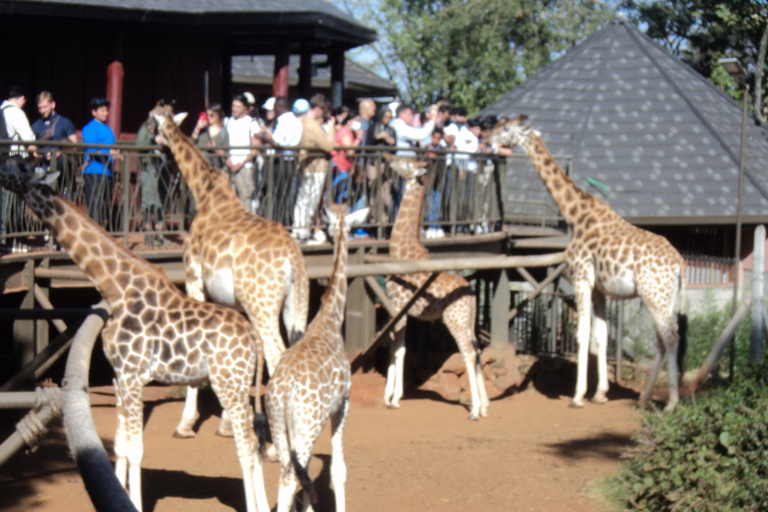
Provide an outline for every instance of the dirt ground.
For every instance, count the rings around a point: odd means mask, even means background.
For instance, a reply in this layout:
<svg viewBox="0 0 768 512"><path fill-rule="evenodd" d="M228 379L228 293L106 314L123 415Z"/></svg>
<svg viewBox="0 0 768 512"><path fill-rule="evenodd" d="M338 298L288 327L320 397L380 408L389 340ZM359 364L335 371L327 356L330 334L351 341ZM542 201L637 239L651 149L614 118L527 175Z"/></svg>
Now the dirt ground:
<svg viewBox="0 0 768 512"><path fill-rule="evenodd" d="M603 503L598 492L601 479L618 468L620 453L637 427L636 394L631 390L612 385L609 404L589 404L583 409L568 408L573 381L567 382L562 390L541 387L542 377L527 367L527 383L501 392L489 383L493 395L488 418L470 423L461 391L436 392L437 377L410 391L399 410L387 410L382 403L384 380L377 372L354 376L351 410L344 438L347 473L347 510L372 512L407 511L463 512L480 510L573 512L602 510ZM183 401L170 387L150 386L146 388L143 474L144 512L245 510L242 481L233 440L215 436L220 410L213 394L204 390L197 438L182 440L171 436L182 410ZM93 509L76 468L69 457L62 429L55 427L35 454L18 454L0 469L0 510L77 511ZM97 429L110 455L116 422L113 387L104 386L91 389L92 408ZM319 511L334 511L334 496L329 484L330 445L327 430L315 449L310 471L320 494ZM279 466L273 462L265 464L265 477L270 505L275 505ZM574 369L555 369L569 381Z"/></svg>

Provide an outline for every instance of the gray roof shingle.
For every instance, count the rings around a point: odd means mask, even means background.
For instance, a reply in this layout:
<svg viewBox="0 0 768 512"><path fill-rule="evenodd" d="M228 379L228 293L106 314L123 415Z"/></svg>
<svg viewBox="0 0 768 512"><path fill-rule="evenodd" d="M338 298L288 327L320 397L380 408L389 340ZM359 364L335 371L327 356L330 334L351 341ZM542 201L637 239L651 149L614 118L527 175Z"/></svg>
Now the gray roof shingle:
<svg viewBox="0 0 768 512"><path fill-rule="evenodd" d="M531 126L540 131L550 151L556 155L572 155L572 175L578 185L588 192L601 196L622 216L636 223L733 223L736 215L741 121L741 106L654 42L629 22L616 19L503 97L487 107L481 113L513 117L523 113L528 115ZM768 222L768 131L749 120L747 134L743 206L744 222ZM514 208L516 199L550 200L542 184L535 190L516 191L513 181L508 184L507 209ZM602 191L587 182L588 177L610 186L610 191ZM531 171L530 164L524 170L516 163L512 176Z"/></svg>

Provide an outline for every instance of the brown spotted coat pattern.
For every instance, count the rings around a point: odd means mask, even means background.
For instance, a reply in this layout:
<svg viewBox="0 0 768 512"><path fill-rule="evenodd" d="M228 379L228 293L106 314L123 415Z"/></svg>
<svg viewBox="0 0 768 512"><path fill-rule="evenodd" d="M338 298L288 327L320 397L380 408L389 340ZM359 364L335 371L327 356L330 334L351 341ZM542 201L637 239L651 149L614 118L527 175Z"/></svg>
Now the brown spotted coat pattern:
<svg viewBox="0 0 768 512"><path fill-rule="evenodd" d="M254 511L256 500L266 505L260 461L256 455L250 404L250 388L262 360L261 339L253 327L238 311L186 297L169 279L162 269L134 255L94 222L75 205L53 192L47 185L31 183L36 174L25 166L5 166L0 174L0 182L21 196L91 281L110 307L111 315L102 331L104 353L115 371L115 384L118 403L118 427L115 439L116 474L122 484L129 487L131 500L140 512L142 504L141 495L140 465L143 453L143 411L142 388L151 381L172 384L196 384L208 379L220 402L231 418L238 455L243 471L248 511Z"/></svg>
<svg viewBox="0 0 768 512"><path fill-rule="evenodd" d="M408 311L408 316L426 321L442 320L456 341L467 368L472 396L470 420L486 416L489 403L479 363L479 351L474 333L476 314L476 301L468 282L460 276L442 271L437 278ZM424 163L401 159L393 161L391 165L405 182L405 189L390 238L389 253L392 258L424 260L428 258L428 251L420 242L419 235L421 212L426 188L419 178L424 174ZM385 403L392 408L397 408L403 392L403 365L405 354L405 329L408 317L404 316L395 326L385 389ZM391 276L386 281L386 291L395 309L400 310L429 277L429 272Z"/></svg>
<svg viewBox="0 0 768 512"><path fill-rule="evenodd" d="M265 404L273 442L279 456L281 467L277 512L290 511L299 483L295 462L301 465L300 472L306 471L316 441L330 418L331 422L332 447L331 478L335 492L337 512L345 510L345 495L346 467L343 459L342 436L349 408L350 376L350 365L341 332L344 317L347 283L345 273L350 226L345 219L345 204L339 208L334 206L335 215L332 221L342 223L335 231L335 249L333 270L318 313L309 326L306 335L283 353L266 389ZM306 499L311 494L305 489Z"/></svg>
<svg viewBox="0 0 768 512"><path fill-rule="evenodd" d="M490 132L490 141L505 144L520 144L527 152L534 166L573 232L573 236L564 254L577 302L577 339L579 347L577 385L572 405L576 407L584 406L588 352L591 334L598 351L599 386L593 400L597 403L605 402L608 388L607 373L607 329L605 317L605 298L624 299L640 297L653 318L658 336L658 348L652 372L640 402L644 402L650 397L664 354L668 354L668 367L671 391L667 409L674 409L679 398L676 360L679 337L676 314L683 306L685 275L684 259L667 239L629 224L604 201L585 192L568 176L554 159L537 132L522 126L522 119L515 119ZM590 324L594 312L594 325Z"/></svg>
<svg viewBox="0 0 768 512"><path fill-rule="evenodd" d="M308 318L309 282L305 261L299 247L282 225L254 214L245 209L232 188L226 174L210 166L206 158L176 126L170 115L166 113L159 121L161 131L196 202L197 211L184 244L184 260L186 275L186 291L191 297L203 301L207 297L221 304L242 307L262 338L268 373L272 373L285 346L281 337L279 320L281 311L290 342L297 340L305 332ZM190 437L194 435L192 428L197 418L195 389L188 396L183 416L175 435L179 437ZM219 433L226 435L226 421L222 421Z"/></svg>

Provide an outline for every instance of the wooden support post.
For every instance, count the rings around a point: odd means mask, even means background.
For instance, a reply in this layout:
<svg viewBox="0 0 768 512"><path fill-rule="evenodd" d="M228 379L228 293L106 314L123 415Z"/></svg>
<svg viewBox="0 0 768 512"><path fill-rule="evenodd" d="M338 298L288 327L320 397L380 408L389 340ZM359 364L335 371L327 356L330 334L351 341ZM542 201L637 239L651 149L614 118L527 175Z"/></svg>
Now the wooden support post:
<svg viewBox="0 0 768 512"><path fill-rule="evenodd" d="M763 330L762 314L764 309L762 299L764 292L764 285L765 245L766 233L765 226L761 225L756 227L754 237L754 250L752 284L752 299L751 322L750 349L750 364L756 364L760 359L762 354Z"/></svg>
<svg viewBox="0 0 768 512"><path fill-rule="evenodd" d="M54 310L54 307L48 298L48 292L35 283L34 288L34 292L35 298L40 306L47 310ZM52 322L60 334L67 330L67 325L62 319L53 319ZM44 347L38 347L38 354ZM47 323L43 320L40 320L47 326ZM46 334L48 334L47 330L46 328ZM48 342L44 345L47 346Z"/></svg>
<svg viewBox="0 0 768 512"><path fill-rule="evenodd" d="M329 59L331 66L331 98L332 108L336 108L341 106L343 102L345 63L345 54L343 48L334 46L329 54Z"/></svg>
<svg viewBox="0 0 768 512"><path fill-rule="evenodd" d="M535 290L539 287L539 283L533 277L524 267L519 267L515 269L531 286L533 286Z"/></svg>
<svg viewBox="0 0 768 512"><path fill-rule="evenodd" d="M709 374L714 366L722 355L726 345L733 339L736 330L741 321L746 317L751 305L751 298L742 303L735 313L717 342L711 351L692 383L691 388L693 393L698 386Z"/></svg>
<svg viewBox="0 0 768 512"><path fill-rule="evenodd" d="M385 291L381 287L373 276L366 276L365 281L369 288L380 301L385 309L386 309L390 317L396 316L397 312L391 303Z"/></svg>
<svg viewBox="0 0 768 512"><path fill-rule="evenodd" d="M509 342L509 322L508 317L511 300L510 301L509 276L506 269L501 269L494 272L493 293L491 304L490 326L491 332L491 345L495 347L502 348L506 346Z"/></svg>
<svg viewBox="0 0 768 512"><path fill-rule="evenodd" d="M36 341L35 338L35 320L16 320L13 325L14 361L14 371L24 367L34 358ZM26 289L20 305L20 309L33 309L35 305L34 292L34 272L35 264L34 260L30 259L25 264L22 274L22 281Z"/></svg>
<svg viewBox="0 0 768 512"><path fill-rule="evenodd" d="M374 338L376 327L375 322L376 316L375 305L367 289L365 276L351 279L348 287L346 303L345 330L345 345L348 354L357 354L366 349L366 341ZM361 248L350 257L351 262L357 263L362 262L365 249Z"/></svg>
<svg viewBox="0 0 768 512"><path fill-rule="evenodd" d="M300 56L300 65L298 71L298 80L297 91L300 98L310 99L312 92L312 54L311 49L305 47L301 49Z"/></svg>
<svg viewBox="0 0 768 512"><path fill-rule="evenodd" d="M562 263L540 283L536 287L533 291L528 294L526 301L534 299L551 283L560 276L567 266L565 263ZM522 302L520 306L513 309L509 312L508 321L511 322L516 317L519 312L519 308L523 305Z"/></svg>
<svg viewBox="0 0 768 512"><path fill-rule="evenodd" d="M291 49L289 41L284 44L279 46L275 55L273 81L273 97L288 97L289 87L289 64Z"/></svg>
<svg viewBox="0 0 768 512"><path fill-rule="evenodd" d="M37 320L35 324L35 354L39 353L46 348L50 341L50 336L49 323L45 320ZM46 304L52 307L49 298L50 291L48 287L44 289L37 284L34 284L33 292L38 304L46 308ZM50 258L43 258L39 266L44 268L48 268L50 264ZM57 329L61 332L67 329L65 324L62 329ZM63 324L61 320L57 321Z"/></svg>

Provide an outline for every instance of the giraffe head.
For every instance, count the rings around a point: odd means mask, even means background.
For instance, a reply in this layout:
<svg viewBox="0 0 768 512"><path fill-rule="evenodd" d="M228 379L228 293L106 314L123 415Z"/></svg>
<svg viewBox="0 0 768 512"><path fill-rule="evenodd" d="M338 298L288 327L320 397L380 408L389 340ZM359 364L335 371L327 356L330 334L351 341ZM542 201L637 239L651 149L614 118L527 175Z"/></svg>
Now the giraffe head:
<svg viewBox="0 0 768 512"><path fill-rule="evenodd" d="M37 159L28 160L17 156L13 156L5 160L0 171L0 186L20 195L24 195L31 187L41 184L48 185L54 181L59 174L59 172L46 173L44 169L36 165L41 161Z"/></svg>
<svg viewBox="0 0 768 512"><path fill-rule="evenodd" d="M188 114L185 112L174 114L172 105L159 104L150 112L150 117L156 122L159 129L159 133L168 141L171 137L171 131L181 124L187 116Z"/></svg>
<svg viewBox="0 0 768 512"><path fill-rule="evenodd" d="M326 210L326 215L328 222L328 231L331 237L335 237L336 233L341 230L342 234L348 234L352 226L363 224L367 218L370 210L368 207L348 213L346 203L335 204ZM344 222L342 226L342 218Z"/></svg>
<svg viewBox="0 0 768 512"><path fill-rule="evenodd" d="M391 168L404 180L408 180L415 179L425 174L427 163L422 161L412 160L414 159L397 158L390 163Z"/></svg>
<svg viewBox="0 0 768 512"><path fill-rule="evenodd" d="M519 145L526 149L526 142L531 134L540 135L539 133L525 124L527 116L523 114L518 117L492 129L488 132L485 138L487 143L508 146Z"/></svg>

